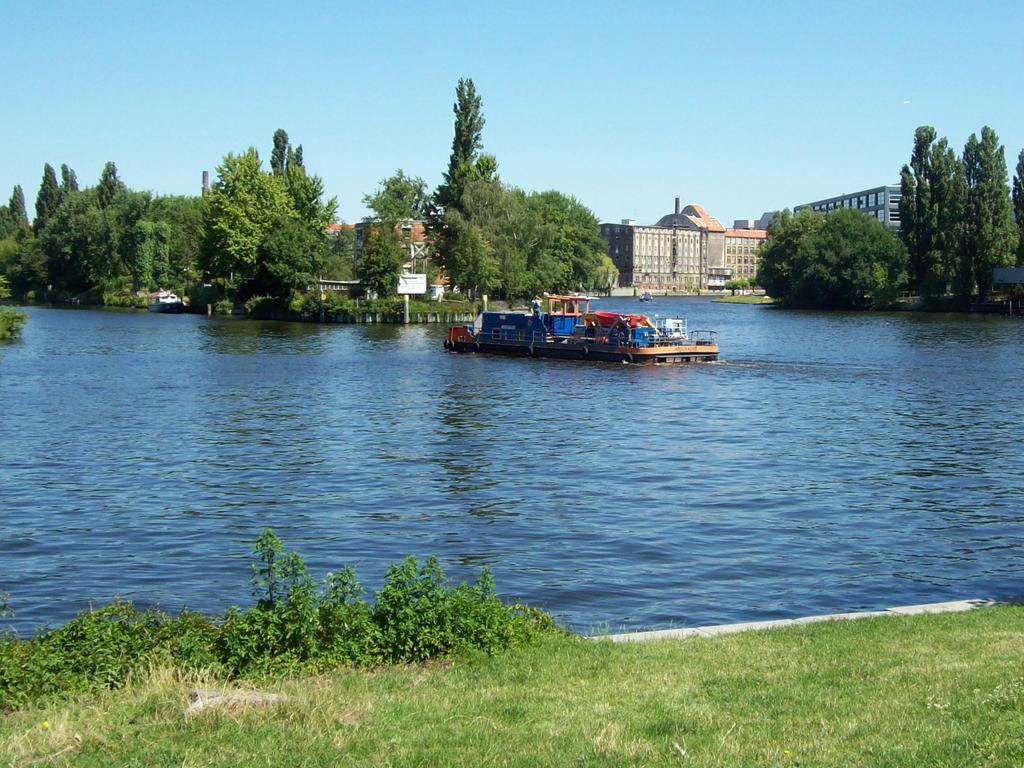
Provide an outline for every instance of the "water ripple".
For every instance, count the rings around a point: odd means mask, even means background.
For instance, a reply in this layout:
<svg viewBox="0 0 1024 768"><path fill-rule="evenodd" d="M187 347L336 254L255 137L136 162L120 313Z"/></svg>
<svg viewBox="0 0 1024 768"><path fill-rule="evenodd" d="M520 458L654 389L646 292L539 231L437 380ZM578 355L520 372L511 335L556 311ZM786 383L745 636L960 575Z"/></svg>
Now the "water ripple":
<svg viewBox="0 0 1024 768"><path fill-rule="evenodd" d="M123 598L214 612L249 600L249 547L267 525L303 555L315 576L350 562L371 591L379 587L386 565L409 554L437 554L453 578L473 578L487 564L505 595L550 609L577 629L632 629L772 618L1021 591L1024 475L1019 429L1006 408L1021 397L1024 359L1019 320L928 315L863 315L796 313L683 300L660 308L719 331L724 360L712 365L649 368L443 354L440 327L313 326L119 312L31 309L23 341L0 347L0 398L7 408L0 426L0 592L8 593L18 631L63 622L90 603ZM635 303L607 301L609 308L634 309Z"/></svg>

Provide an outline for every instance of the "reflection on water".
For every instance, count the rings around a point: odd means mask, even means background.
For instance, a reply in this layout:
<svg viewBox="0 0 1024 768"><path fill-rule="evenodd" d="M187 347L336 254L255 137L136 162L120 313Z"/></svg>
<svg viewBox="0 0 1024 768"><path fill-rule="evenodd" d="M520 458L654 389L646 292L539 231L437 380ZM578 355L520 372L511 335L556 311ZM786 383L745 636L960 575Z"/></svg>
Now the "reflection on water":
<svg viewBox="0 0 1024 768"><path fill-rule="evenodd" d="M709 365L645 367L445 354L442 328L430 326L325 326L141 313L31 309L23 341L0 348L0 485L4 494L0 556L0 592L8 592L19 630L63 621L93 601L118 597L214 612L248 600L249 549L266 525L304 556L315 575L351 562L370 591L379 587L386 565L410 554L439 556L452 577L472 579L488 564L505 596L546 607L581 631L749 620L1020 592L1024 460L1015 409L1024 379L1020 320L942 315L797 313L695 300L660 300L644 311L687 316L691 326L718 329L723 360ZM636 310L636 302L603 300L604 309Z"/></svg>

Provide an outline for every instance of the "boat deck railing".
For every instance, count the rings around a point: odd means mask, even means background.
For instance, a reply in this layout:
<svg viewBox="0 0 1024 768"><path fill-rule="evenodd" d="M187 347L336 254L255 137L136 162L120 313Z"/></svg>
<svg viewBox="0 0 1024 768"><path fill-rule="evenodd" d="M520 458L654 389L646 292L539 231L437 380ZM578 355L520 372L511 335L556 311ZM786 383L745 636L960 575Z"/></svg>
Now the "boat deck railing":
<svg viewBox="0 0 1024 768"><path fill-rule="evenodd" d="M546 329L532 331L510 328L493 328L490 333L490 340L496 341L519 342L529 342L533 343L546 341L549 338Z"/></svg>
<svg viewBox="0 0 1024 768"><path fill-rule="evenodd" d="M682 346L706 346L717 345L717 332L709 330L692 330L685 336L656 337L638 340L612 337L608 340L620 347L640 349L655 346L677 347ZM487 338L492 341L526 343L539 343L559 341L590 345L598 343L599 339L575 334L567 336L553 336L544 329L532 331L513 328L493 328Z"/></svg>
<svg viewBox="0 0 1024 768"><path fill-rule="evenodd" d="M690 343L697 345L717 345L717 332L710 330L694 330L690 332Z"/></svg>

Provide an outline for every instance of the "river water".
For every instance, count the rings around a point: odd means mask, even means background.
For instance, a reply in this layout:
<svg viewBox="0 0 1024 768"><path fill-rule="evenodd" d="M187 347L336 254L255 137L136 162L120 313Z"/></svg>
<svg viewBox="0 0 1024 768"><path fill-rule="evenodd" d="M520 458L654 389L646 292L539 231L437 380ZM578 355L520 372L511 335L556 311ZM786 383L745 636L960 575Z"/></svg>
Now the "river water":
<svg viewBox="0 0 1024 768"><path fill-rule="evenodd" d="M250 547L266 526L304 557L314 577L351 563L372 598L389 562L436 554L450 578L470 581L488 564L502 596L547 609L577 632L620 631L778 618L962 598L1020 596L1024 562L1024 324L1019 319L946 315L803 313L693 299L603 300L596 308L687 316L691 328L717 329L723 358L715 364L652 367L459 355L443 352L441 326L325 326L117 311L29 308L23 340L0 346L0 590L15 613L0 623L23 633L61 624L83 609L122 597L146 606L220 613L231 605L249 605Z"/></svg>

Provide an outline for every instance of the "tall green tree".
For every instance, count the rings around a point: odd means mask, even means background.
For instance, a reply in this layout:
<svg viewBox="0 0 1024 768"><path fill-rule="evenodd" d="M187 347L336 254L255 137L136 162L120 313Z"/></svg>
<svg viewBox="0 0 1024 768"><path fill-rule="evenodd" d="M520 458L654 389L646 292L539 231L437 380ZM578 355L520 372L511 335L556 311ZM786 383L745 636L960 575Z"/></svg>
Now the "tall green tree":
<svg viewBox="0 0 1024 768"><path fill-rule="evenodd" d="M284 176L285 188L296 216L310 228L311 232L324 236L328 227L333 224L337 214L337 199L332 197L324 202L324 184L318 175L309 175L303 165L299 162L288 163Z"/></svg>
<svg viewBox="0 0 1024 768"><path fill-rule="evenodd" d="M604 254L594 277L593 288L603 291L609 291L617 284L619 277L619 271L613 260L606 254Z"/></svg>
<svg viewBox="0 0 1024 768"><path fill-rule="evenodd" d="M1013 210L1018 232L1018 247L1016 257L1016 266L1024 266L1024 149L1019 154L1015 174L1013 179L1012 194Z"/></svg>
<svg viewBox="0 0 1024 768"><path fill-rule="evenodd" d="M67 164L61 164L61 182L60 187L63 198L73 193L79 191L79 187L76 174Z"/></svg>
<svg viewBox="0 0 1024 768"><path fill-rule="evenodd" d="M496 158L492 155L481 155L483 125L482 102L471 79L461 78L456 86L456 99L453 109L455 116L452 150L442 184L435 191L428 220L434 237L441 265L454 283L473 290L483 290L489 287L480 282L486 274L486 282L491 281L496 273L490 260L492 251L487 239L492 234L494 211L487 211L482 217L472 196L489 195L486 186L493 185L500 189ZM472 252L474 258L466 258Z"/></svg>
<svg viewBox="0 0 1024 768"><path fill-rule="evenodd" d="M906 251L900 240L874 217L852 209L841 209L824 217L808 209L804 209L782 225L762 251L758 280L772 296L786 306L796 308L839 309L863 309L890 304L905 281Z"/></svg>
<svg viewBox="0 0 1024 768"><path fill-rule="evenodd" d="M925 294L932 295L945 294L946 286L951 280L955 283L958 270L957 266L963 235L963 220L967 194L966 178L963 164L944 137L932 146L930 165L932 170L931 187L931 200L934 211L935 230L933 243L935 252L935 259L931 272L926 276Z"/></svg>
<svg viewBox="0 0 1024 768"><path fill-rule="evenodd" d="M206 237L202 253L201 267L212 276L220 277L251 278L255 275L261 243L275 220L290 213L291 206L286 189L280 180L263 171L257 151L251 147L241 155L228 154L217 170L218 177L206 198Z"/></svg>
<svg viewBox="0 0 1024 768"><path fill-rule="evenodd" d="M604 243L599 233L599 225L593 213L575 198L553 190L530 195L540 206L544 222L551 226L553 237L549 246L558 259L567 266L567 283L556 286L556 290L575 290L585 288L591 284L605 250Z"/></svg>
<svg viewBox="0 0 1024 768"><path fill-rule="evenodd" d="M403 220L424 220L429 210L430 198L425 181L419 177L406 176L402 169L397 169L393 175L381 181L375 194L363 196L362 202L374 213L374 219L391 222L399 222Z"/></svg>
<svg viewBox="0 0 1024 768"><path fill-rule="evenodd" d="M99 182L96 189L97 198L97 202L102 210L110 206L121 191L125 189L124 185L118 177L116 166L113 162L109 161L104 165Z"/></svg>
<svg viewBox="0 0 1024 768"><path fill-rule="evenodd" d="M288 134L282 129L277 129L273 136L273 147L270 162L271 173L275 176L283 176L285 172L286 163L290 149L290 145Z"/></svg>
<svg viewBox="0 0 1024 768"><path fill-rule="evenodd" d="M201 253L200 267L212 277L244 279L246 286L244 293L257 292L280 296L307 285L323 270L327 246L327 230L337 214L337 199L324 200L324 186L320 178L307 172L303 164L301 146L292 149L286 133L280 129L275 133L271 172L264 172L255 148L250 148L243 156L228 154L218 170L218 179L204 201L206 236Z"/></svg>
<svg viewBox="0 0 1024 768"><path fill-rule="evenodd" d="M966 192L962 163L944 138L936 140L935 128L921 125L915 132L914 143L910 164L903 167L901 174L901 235L909 256L909 287L928 297L944 294L950 281L955 279L962 236L962 223Z"/></svg>
<svg viewBox="0 0 1024 768"><path fill-rule="evenodd" d="M293 147L286 131L277 128L273 136L273 144L270 163L271 175L282 177L287 173L289 168L303 168L303 153L302 146Z"/></svg>
<svg viewBox="0 0 1024 768"><path fill-rule="evenodd" d="M435 203L442 211L460 205L464 185L470 179L480 175L475 169L478 152L482 147L482 131L485 121L482 112L482 101L471 78L460 78L456 87L456 99L453 109L455 116L453 143L448 168L444 175L444 180L435 193Z"/></svg>
<svg viewBox="0 0 1024 768"><path fill-rule="evenodd" d="M396 295L405 255L400 236L391 225L383 223L368 228L364 243L361 257L357 265L359 278L367 290L373 292L380 298L388 298Z"/></svg>
<svg viewBox="0 0 1024 768"><path fill-rule="evenodd" d="M170 228L166 222L139 217L130 227L126 224L118 239L121 274L125 272L130 276L132 290L152 290L159 287L168 287L171 277L169 267Z"/></svg>
<svg viewBox="0 0 1024 768"><path fill-rule="evenodd" d="M759 250L759 269L756 282L763 287L768 295L777 300L782 301L793 293L795 284L800 277L800 265L796 260L800 245L819 231L824 222L824 218L822 214L810 208L803 208L793 215L788 209L774 214L768 228L769 238L766 244Z"/></svg>
<svg viewBox="0 0 1024 768"><path fill-rule="evenodd" d="M313 234L324 237L328 227L333 224L337 213L337 198L324 199L324 187L322 179L318 176L308 173L303 162L303 154L301 145L293 148L286 132L281 128L274 133L271 163L271 174L282 181L290 199L293 210L297 217L308 226Z"/></svg>
<svg viewBox="0 0 1024 768"><path fill-rule="evenodd" d="M964 221L964 267L969 273L977 287L979 299L984 300L991 287L993 268L1013 263L1017 246L1017 234L1011 218L1011 200L1004 148L999 143L997 134L986 125L982 128L980 141L974 133L968 139L963 156L967 193ZM968 301L969 295L962 285L961 298Z"/></svg>
<svg viewBox="0 0 1024 768"><path fill-rule="evenodd" d="M327 245L322 274L323 278L333 280L353 280L355 275L355 242L356 236L354 228L349 226L345 226L331 232L327 238Z"/></svg>
<svg viewBox="0 0 1024 768"><path fill-rule="evenodd" d="M498 181L475 178L464 182L459 206L450 208L444 215L445 226L441 254L441 261L452 283L472 295L481 292L490 292L497 286L499 277L504 272L508 277L508 271L500 269L498 263L502 254L507 254L509 250L503 225L512 214L509 207L514 203Z"/></svg>
<svg viewBox="0 0 1024 768"><path fill-rule="evenodd" d="M198 196L159 196L152 200L149 215L154 222L167 224L168 238L167 250L168 264L166 277L156 276L158 284L169 288L187 290L189 284L198 279L198 265L200 261L204 235L204 214L205 198Z"/></svg>
<svg viewBox="0 0 1024 768"><path fill-rule="evenodd" d="M27 217L24 194L21 185L14 185L8 206L8 213L10 222L14 230L18 230L27 229L29 225Z"/></svg>
<svg viewBox="0 0 1024 768"><path fill-rule="evenodd" d="M178 282L179 275L172 275L171 270L170 252L172 237L172 229L166 221L152 221L152 244L150 245L151 261L150 286L155 287L167 286Z"/></svg>
<svg viewBox="0 0 1024 768"><path fill-rule="evenodd" d="M495 267L490 246L485 239L480 227L470 224L458 228L451 248L449 263L449 274L453 282L472 296L486 290L494 278Z"/></svg>
<svg viewBox="0 0 1024 768"><path fill-rule="evenodd" d="M6 276L13 292L19 296L42 296L49 281L46 255L42 249L41 244L30 228L22 228L6 238L0 241L0 273Z"/></svg>
<svg viewBox="0 0 1024 768"><path fill-rule="evenodd" d="M61 195L54 168L47 162L44 166L43 175L39 191L36 198L35 205L36 216L33 222L33 229L38 234L54 216L61 202Z"/></svg>
<svg viewBox="0 0 1024 768"><path fill-rule="evenodd" d="M98 206L95 189L88 189L65 199L51 217L39 236L42 249L47 258L47 270L54 289L58 294L77 296L102 283L109 275L109 268L116 245L112 242L109 219Z"/></svg>
<svg viewBox="0 0 1024 768"><path fill-rule="evenodd" d="M278 217L260 242L258 260L251 290L255 294L274 296L287 296L296 291L302 291L315 283L322 273L325 245L322 233L313 230L304 222L294 216L284 215Z"/></svg>
<svg viewBox="0 0 1024 768"><path fill-rule="evenodd" d="M913 149L909 165L904 165L901 171L901 194L900 203L901 233L909 255L910 271L910 286L912 290L920 290L936 259L934 241L937 224L931 200L931 170L930 166L931 146L937 135L932 126L919 126L915 132Z"/></svg>
<svg viewBox="0 0 1024 768"><path fill-rule="evenodd" d="M122 246L124 250L124 257L123 262L131 277L132 290L149 289L152 278L157 240L154 222L146 220L136 221L136 225L122 236Z"/></svg>

